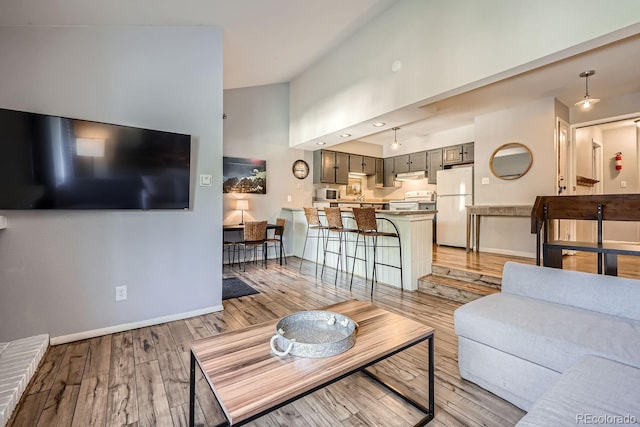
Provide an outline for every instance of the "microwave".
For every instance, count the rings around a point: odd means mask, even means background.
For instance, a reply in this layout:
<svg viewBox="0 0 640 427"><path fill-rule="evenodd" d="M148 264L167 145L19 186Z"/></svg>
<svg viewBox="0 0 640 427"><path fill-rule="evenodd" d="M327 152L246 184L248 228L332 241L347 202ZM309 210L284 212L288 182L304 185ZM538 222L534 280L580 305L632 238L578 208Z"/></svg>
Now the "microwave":
<svg viewBox="0 0 640 427"><path fill-rule="evenodd" d="M316 199L319 200L338 200L340 197L340 191L336 189L325 187L327 188L320 188L316 190Z"/></svg>

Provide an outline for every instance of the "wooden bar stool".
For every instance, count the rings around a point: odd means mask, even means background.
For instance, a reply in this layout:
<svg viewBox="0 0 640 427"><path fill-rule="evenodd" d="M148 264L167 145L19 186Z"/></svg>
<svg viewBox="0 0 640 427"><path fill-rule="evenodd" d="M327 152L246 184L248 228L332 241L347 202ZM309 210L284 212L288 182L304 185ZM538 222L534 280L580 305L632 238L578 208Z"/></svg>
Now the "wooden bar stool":
<svg viewBox="0 0 640 427"><path fill-rule="evenodd" d="M334 284L337 284L337 278L342 264L343 252L342 254L343 245L346 246L346 238L345 233L358 231L355 229L349 229L344 227L342 219L342 215L339 207L328 207L324 209L328 228L324 246L325 247L324 252L325 255L321 271L321 276L322 278L326 262L326 254L331 253L337 255L336 270L336 274ZM330 242L338 242L338 247L337 251L330 249ZM331 236L332 233L337 233L337 238Z"/></svg>
<svg viewBox="0 0 640 427"><path fill-rule="evenodd" d="M305 207L304 210L307 223L307 227L300 264L300 272L302 269L307 242L309 238L316 238L316 267L315 274L317 277L319 247L319 243L323 242L323 253L324 251L324 240L325 232L329 227L321 223L317 208L309 208ZM310 235L311 230L315 230L315 233Z"/></svg>
<svg viewBox="0 0 640 427"><path fill-rule="evenodd" d="M402 258L402 253L400 237L398 230L393 222L385 218L377 219L375 215L375 208L353 208L353 212L357 227L357 232L356 243L353 256L354 260L351 273L350 290L352 287L356 260L361 260L365 262L365 280L368 281L367 275L368 265L368 254L371 249L373 261L371 289L371 297L373 297L373 291L374 285L377 281L377 266L380 265L400 269L400 276L401 288L403 291ZM399 265L395 265L382 263L377 260L377 250L380 248L397 248L399 251ZM394 232L379 231L378 226L378 221L383 221L388 222L392 227ZM360 239L362 237L364 257L358 259L357 255ZM384 241L391 239L397 239L397 245L386 245L378 243L380 238Z"/></svg>

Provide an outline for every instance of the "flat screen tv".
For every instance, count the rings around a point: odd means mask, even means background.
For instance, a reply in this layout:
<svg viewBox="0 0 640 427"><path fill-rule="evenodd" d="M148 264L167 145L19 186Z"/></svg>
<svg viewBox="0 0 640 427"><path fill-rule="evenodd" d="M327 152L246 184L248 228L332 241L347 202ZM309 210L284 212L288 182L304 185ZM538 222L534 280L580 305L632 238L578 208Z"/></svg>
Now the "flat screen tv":
<svg viewBox="0 0 640 427"><path fill-rule="evenodd" d="M63 209L189 209L191 136L189 135L4 109L0 109L0 210Z"/></svg>

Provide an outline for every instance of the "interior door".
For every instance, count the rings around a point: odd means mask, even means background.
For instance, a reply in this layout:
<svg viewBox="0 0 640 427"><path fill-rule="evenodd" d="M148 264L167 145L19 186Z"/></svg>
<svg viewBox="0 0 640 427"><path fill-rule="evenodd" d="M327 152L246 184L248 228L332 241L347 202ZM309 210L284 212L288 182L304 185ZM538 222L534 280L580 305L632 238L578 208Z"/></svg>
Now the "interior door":
<svg viewBox="0 0 640 427"><path fill-rule="evenodd" d="M561 196L575 194L574 159L574 152L570 135L569 124L558 117L556 125L557 167L557 195ZM560 240L575 240L576 230L576 225L575 220L559 220L554 228L554 238Z"/></svg>

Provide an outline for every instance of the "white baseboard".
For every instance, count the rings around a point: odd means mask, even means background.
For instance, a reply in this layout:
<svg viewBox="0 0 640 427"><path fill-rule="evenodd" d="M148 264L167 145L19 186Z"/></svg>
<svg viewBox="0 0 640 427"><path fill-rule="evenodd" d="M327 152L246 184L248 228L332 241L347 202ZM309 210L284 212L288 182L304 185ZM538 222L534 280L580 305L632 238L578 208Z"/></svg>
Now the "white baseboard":
<svg viewBox="0 0 640 427"><path fill-rule="evenodd" d="M50 345L54 345L63 344L75 341L82 340L104 335L122 332L130 330L169 322L221 311L224 309L222 305L218 305L188 312L175 314L161 317L123 324L66 335L54 337L50 337Z"/></svg>
<svg viewBox="0 0 640 427"><path fill-rule="evenodd" d="M507 255L528 258L535 258L536 256L535 252L531 253L532 252L515 251L495 248L491 248L481 247L480 250L482 252L493 253L503 255Z"/></svg>

